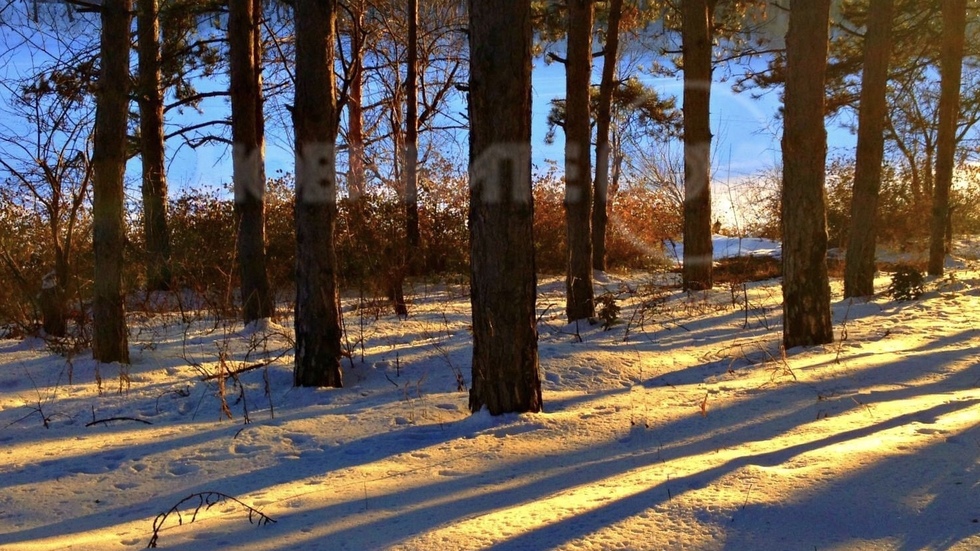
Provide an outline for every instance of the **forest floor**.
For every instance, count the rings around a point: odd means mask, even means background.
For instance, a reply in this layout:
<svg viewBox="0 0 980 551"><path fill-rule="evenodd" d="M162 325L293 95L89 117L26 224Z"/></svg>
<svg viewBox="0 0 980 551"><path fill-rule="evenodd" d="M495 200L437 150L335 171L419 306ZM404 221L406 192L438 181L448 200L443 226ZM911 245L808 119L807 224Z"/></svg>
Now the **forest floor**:
<svg viewBox="0 0 980 551"><path fill-rule="evenodd" d="M833 282L834 344L781 351L781 296L778 280L718 286L707 292L686 295L651 274L602 275L596 283L622 309L612 326L564 323L562 278L541 278L539 344L545 413L497 416L467 412L470 355L469 302L466 287L417 285L411 295L411 316L405 321L344 303L351 358L344 363L344 389L293 389L290 319L246 330L238 323L199 313L130 314L132 366L96 366L89 353L57 355L41 340L0 341L0 550L167 548L174 549L491 549L495 550L722 549L782 550L843 549L979 549L980 541L980 269L972 243L960 242L946 277L927 279L922 299L897 303L884 294L889 276L883 273L870 300L843 300L839 281Z"/></svg>

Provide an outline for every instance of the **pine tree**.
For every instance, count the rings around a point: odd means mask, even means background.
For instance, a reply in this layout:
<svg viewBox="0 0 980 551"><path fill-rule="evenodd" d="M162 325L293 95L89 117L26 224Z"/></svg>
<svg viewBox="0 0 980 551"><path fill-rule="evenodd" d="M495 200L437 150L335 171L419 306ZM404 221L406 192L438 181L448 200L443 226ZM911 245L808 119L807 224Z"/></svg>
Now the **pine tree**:
<svg viewBox="0 0 980 551"><path fill-rule="evenodd" d="M336 86L333 69L337 0L297 0L295 5L296 67L296 86L293 116L296 156L296 210L297 254L295 324L296 346L294 369L294 384L298 386L341 387L341 326L337 277L337 263L334 239L337 211L336 167L335 146L338 124L336 109Z"/></svg>
<svg viewBox="0 0 980 551"><path fill-rule="evenodd" d="M566 184L564 204L566 216L568 259L566 274L566 316L572 321L594 317L595 313L592 263L593 259L591 219L592 201L591 127L590 104L593 12L593 0L568 0L568 51L566 65L565 180Z"/></svg>
<svg viewBox="0 0 980 551"><path fill-rule="evenodd" d="M891 32L894 0L871 0L864 49L864 64L862 79L856 160L848 247L846 254L844 285L844 297L871 296L874 292L877 207L884 152L884 130L887 113L887 86L889 57L891 52Z"/></svg>
<svg viewBox="0 0 980 551"><path fill-rule="evenodd" d="M93 310L93 358L104 363L116 362L129 363L128 334L125 316L122 285L123 255L125 237L123 184L126 158L126 136L129 96L129 64L131 13L131 0L104 0L101 6L101 71L98 83L94 146L92 162L93 178L93 240L95 259Z"/></svg>
<svg viewBox="0 0 980 551"><path fill-rule="evenodd" d="M140 115L140 150L142 166L142 193L144 212L144 237L146 249L146 290L168 290L171 283L170 255L171 251L170 235L167 217L167 185L165 159L164 124L163 114L164 102L161 86L160 33L159 23L158 0L137 0L137 35L139 70L137 81L137 99Z"/></svg>
<svg viewBox="0 0 980 551"><path fill-rule="evenodd" d="M828 57L830 0L808 0L791 4L786 43L786 85L784 102L782 220L783 291L784 315L783 341L786 348L828 343L833 341L829 280L826 258L827 247L825 177L827 138L824 125L825 103L824 84Z"/></svg>
<svg viewBox="0 0 980 551"><path fill-rule="evenodd" d="M931 232L928 274L935 276L943 275L944 267L947 227L949 220L949 194L952 183L952 175L955 162L956 135L959 110L960 90L965 39L967 0L942 0L943 37L941 57L941 75L935 182L933 194Z"/></svg>
<svg viewBox="0 0 980 551"><path fill-rule="evenodd" d="M264 219L265 170L264 165L264 125L261 71L261 50L259 28L261 13L261 0L229 0L228 30L232 119L232 153L237 249L243 307L243 318L247 324L273 315L273 306L266 265Z"/></svg>
<svg viewBox="0 0 980 551"><path fill-rule="evenodd" d="M686 0L681 3L684 82L683 110L684 116L684 245L682 281L684 290L702 290L711 288L713 282L712 273L713 251L711 235L710 156L711 135L709 123L709 116L712 64L712 24L715 1L703 0Z"/></svg>
<svg viewBox="0 0 980 551"><path fill-rule="evenodd" d="M471 236L471 298L473 317L473 345L471 411L476 412L485 407L494 415L511 412L536 412L542 409L541 387L538 368L536 313L536 279L532 230L533 208L531 190L531 31L530 0L471 0L469 33L471 64L469 90L471 181L469 224Z"/></svg>

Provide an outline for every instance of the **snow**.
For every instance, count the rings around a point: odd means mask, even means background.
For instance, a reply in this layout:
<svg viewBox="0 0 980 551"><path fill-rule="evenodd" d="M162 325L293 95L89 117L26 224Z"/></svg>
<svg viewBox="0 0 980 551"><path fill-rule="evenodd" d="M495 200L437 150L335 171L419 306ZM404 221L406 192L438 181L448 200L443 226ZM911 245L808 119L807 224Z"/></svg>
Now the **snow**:
<svg viewBox="0 0 980 551"><path fill-rule="evenodd" d="M768 239L753 237L731 237L718 234L712 235L713 256L716 261L727 258L752 256L759 257L764 256L781 257L781 244ZM667 257L678 263L683 259L683 242L668 242L665 246Z"/></svg>
<svg viewBox="0 0 980 551"><path fill-rule="evenodd" d="M923 299L899 304L880 293L869 300L844 300L834 282L835 344L781 352L780 284L771 281L689 295L655 286L652 277L607 275L600 287L618 296L622 320L611 328L563 322L562 280L541 281L539 343L546 412L506 416L470 415L458 377L469 383L470 338L467 289L455 286L417 286L407 321L344 304L352 358L344 364L345 389L292 388L290 319L244 327L201 313L185 322L178 315L130 313L132 365L123 378L117 365L97 367L87 353L68 358L53 354L38 340L0 341L0 550L84 549L105 550L146 547L159 515L180 504L159 526L157 544L166 549L491 549L495 550L718 549L980 549L980 331L980 270L966 259L945 278L928 279ZM219 398L217 372L250 368L224 384L229 420ZM883 273L875 287L883 291L890 280Z"/></svg>

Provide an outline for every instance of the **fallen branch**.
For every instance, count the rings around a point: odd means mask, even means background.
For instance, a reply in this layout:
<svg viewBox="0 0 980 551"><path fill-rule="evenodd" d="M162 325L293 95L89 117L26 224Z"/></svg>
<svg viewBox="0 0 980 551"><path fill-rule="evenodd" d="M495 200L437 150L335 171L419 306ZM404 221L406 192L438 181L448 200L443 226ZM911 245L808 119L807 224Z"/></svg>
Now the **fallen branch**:
<svg viewBox="0 0 980 551"><path fill-rule="evenodd" d="M142 419L130 417L112 417L110 418L94 420L90 422L85 425L86 427L90 427L100 423L106 426L111 422L122 421L130 421L142 423L147 425L151 425L153 424L149 421Z"/></svg>
<svg viewBox="0 0 980 551"><path fill-rule="evenodd" d="M271 364L271 361L263 361L236 369L237 370L219 370L218 372L201 376L201 380L204 381L214 380L219 378L224 379L232 378L243 373L263 368Z"/></svg>
<svg viewBox="0 0 980 551"><path fill-rule="evenodd" d="M162 527L171 514L176 514L178 525L183 525L184 519L179 509L183 505L188 502L197 502L187 523L193 523L201 509L208 510L213 506L224 501L231 501L244 507L248 513L249 523L263 526L277 521L234 497L220 492L212 491L207 491L193 494L181 500L164 513L160 513L154 520L152 535L146 548L156 548Z"/></svg>

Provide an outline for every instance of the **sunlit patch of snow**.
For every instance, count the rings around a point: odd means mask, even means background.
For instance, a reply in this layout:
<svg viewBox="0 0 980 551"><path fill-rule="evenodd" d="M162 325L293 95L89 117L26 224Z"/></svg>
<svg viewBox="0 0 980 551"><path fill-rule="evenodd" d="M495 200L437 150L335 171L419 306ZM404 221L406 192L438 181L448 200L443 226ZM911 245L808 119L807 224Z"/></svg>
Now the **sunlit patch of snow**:
<svg viewBox="0 0 980 551"><path fill-rule="evenodd" d="M732 237L716 234L712 236L713 259L717 261L727 258L750 256L769 256L777 258L781 256L781 246L779 242L764 238L748 237ZM678 263L683 259L684 251L683 242L669 242L664 245L668 257Z"/></svg>

